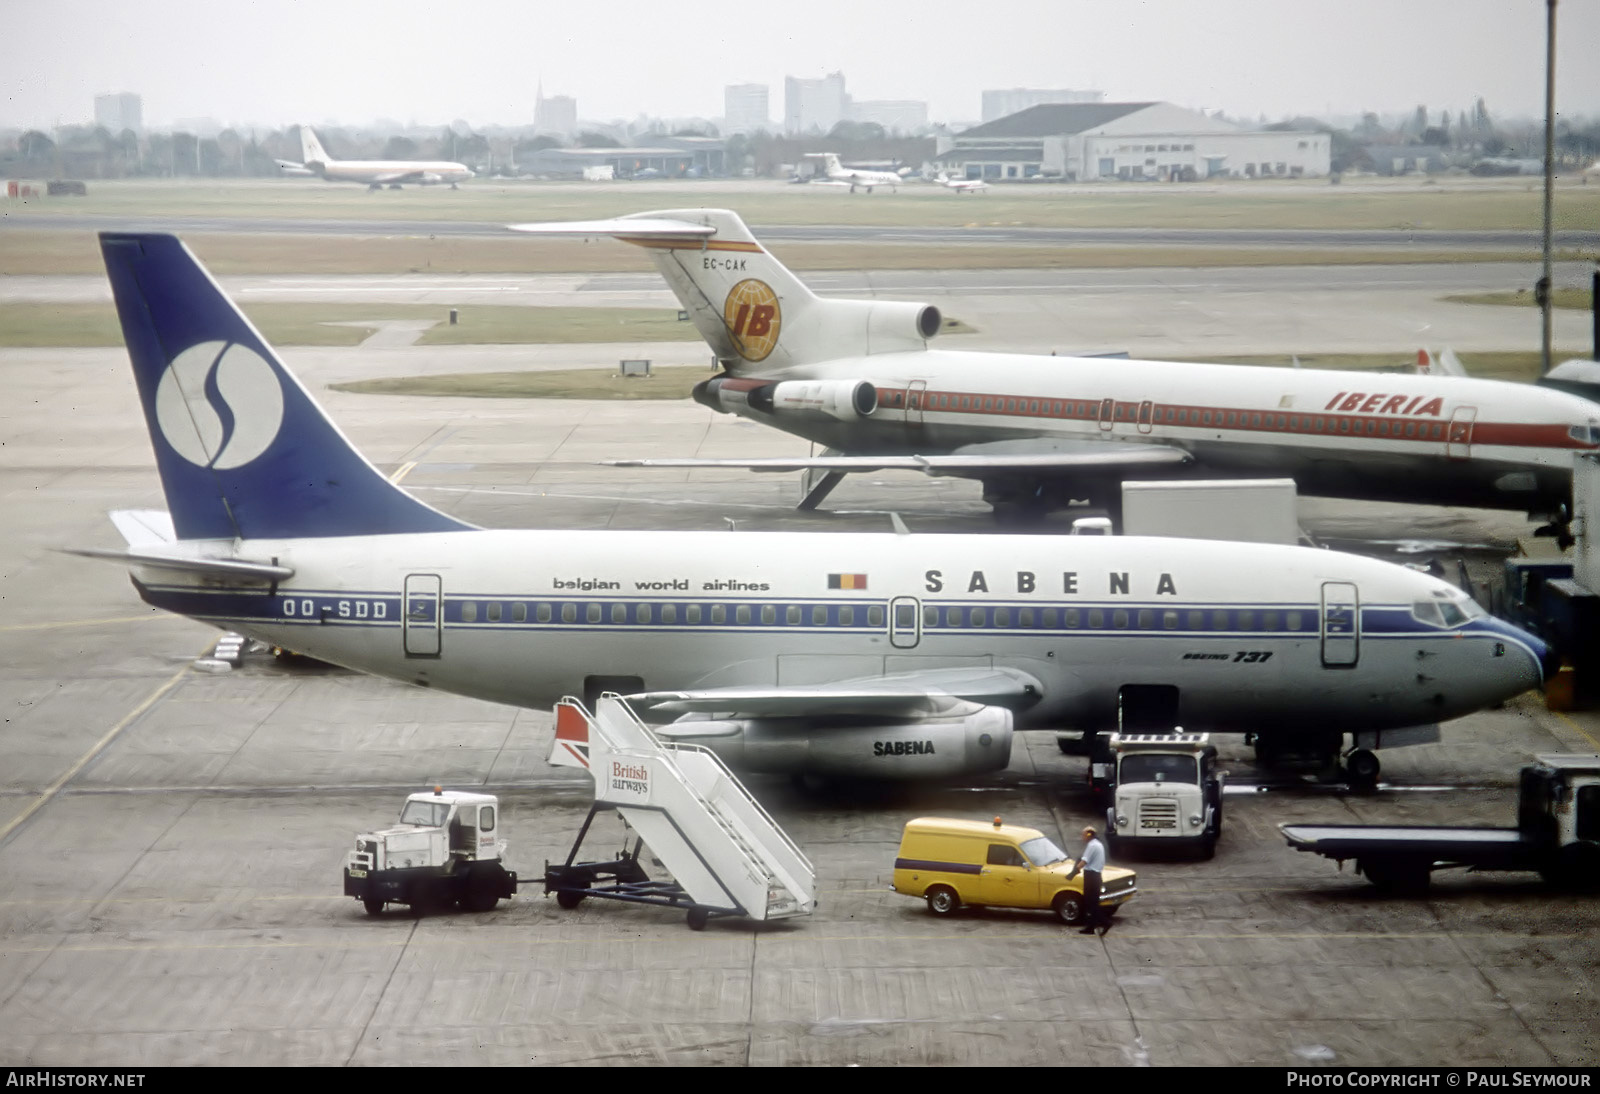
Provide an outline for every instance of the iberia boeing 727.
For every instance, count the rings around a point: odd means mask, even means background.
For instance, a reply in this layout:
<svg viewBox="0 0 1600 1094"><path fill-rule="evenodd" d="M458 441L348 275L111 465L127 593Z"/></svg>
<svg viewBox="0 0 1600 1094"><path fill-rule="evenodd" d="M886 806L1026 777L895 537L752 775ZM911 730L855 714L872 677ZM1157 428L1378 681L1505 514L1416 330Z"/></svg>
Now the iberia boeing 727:
<svg viewBox="0 0 1600 1094"><path fill-rule="evenodd" d="M1288 476L1307 495L1521 510L1563 526L1569 512L1573 454L1600 448L1600 405L1548 388L1452 375L1417 375L1024 355L929 348L943 322L937 308L928 304L820 299L759 244L736 213L701 208L647 213L604 221L512 225L519 232L608 236L645 248L724 367L693 392L702 404L798 435L828 449L816 456L760 459L670 458L614 462L655 467L741 467L764 471L805 471L813 478L801 508L814 508L846 473L896 468L978 479L998 516L1023 518L1082 498L1116 511L1123 478Z"/></svg>

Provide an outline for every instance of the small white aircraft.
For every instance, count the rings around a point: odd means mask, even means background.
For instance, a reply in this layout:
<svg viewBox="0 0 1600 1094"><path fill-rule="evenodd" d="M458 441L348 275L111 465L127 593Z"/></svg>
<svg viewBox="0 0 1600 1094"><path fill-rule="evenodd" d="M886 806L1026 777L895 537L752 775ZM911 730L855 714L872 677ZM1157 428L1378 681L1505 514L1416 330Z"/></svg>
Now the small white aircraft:
<svg viewBox="0 0 1600 1094"><path fill-rule="evenodd" d="M694 209L645 213L603 221L511 225L518 232L609 237L644 247L726 370L697 385L693 397L713 410L740 415L808 439L827 450L820 455L771 459L661 459L614 462L656 467L743 467L760 471L800 471L814 477L800 507L814 509L847 473L896 468L979 479L999 518L1022 521L1082 498L1115 513L1123 479L1289 476L1306 495L1522 510L1552 521L1549 531L1563 535L1570 507L1573 454L1600 449L1600 405L1540 386L1462 377L996 353L929 348L943 326L939 309L929 304L820 299L758 243L738 215L727 210Z"/></svg>
<svg viewBox="0 0 1600 1094"><path fill-rule="evenodd" d="M847 186L852 194L858 187L870 194L874 188L887 187L894 191L905 180L897 172L842 166L836 153L807 153L805 157L823 160L826 181L823 185Z"/></svg>
<svg viewBox="0 0 1600 1094"><path fill-rule="evenodd" d="M1248 732L1337 756L1345 733L1431 724L1497 703L1541 682L1548 650L1538 639L1487 615L1462 592L1430 576L1375 560L1305 547L1112 537L478 530L414 500L363 460L184 245L169 234L105 232L101 245L170 513L114 513L129 548L77 552L124 562L146 603L344 666L426 687L523 706L546 707L568 693L624 692L672 738L702 742L748 770L894 778L953 777L1003 769L1015 729L1112 728L1128 705L1160 706L1187 728ZM744 251L709 248L685 261L741 262Z"/></svg>
<svg viewBox="0 0 1600 1094"><path fill-rule="evenodd" d="M383 188L400 189L403 184L433 185L448 184L453 188L460 182L474 177L474 172L463 164L444 161L337 161L328 155L310 126L300 125L304 163L299 164L284 160L275 161L281 172L287 175L319 177L332 181L347 181L364 183L374 190Z"/></svg>
<svg viewBox="0 0 1600 1094"><path fill-rule="evenodd" d="M938 184L959 194L972 193L978 193L989 189L989 184L981 179L954 179L942 172L937 175L935 180Z"/></svg>

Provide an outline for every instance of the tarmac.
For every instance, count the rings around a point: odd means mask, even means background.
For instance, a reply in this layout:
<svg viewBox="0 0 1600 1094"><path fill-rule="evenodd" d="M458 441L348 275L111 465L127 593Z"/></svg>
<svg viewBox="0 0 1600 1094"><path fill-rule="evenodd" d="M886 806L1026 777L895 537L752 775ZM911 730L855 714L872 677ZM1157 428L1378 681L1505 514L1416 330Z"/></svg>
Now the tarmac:
<svg viewBox="0 0 1600 1094"><path fill-rule="evenodd" d="M1285 847L1279 822L1513 823L1516 768L1541 752L1600 751L1600 715L1551 713L1537 693L1445 726L1441 743L1384 752L1384 784L1370 796L1302 775L1260 771L1238 738L1224 738L1228 824L1214 861L1134 860L1141 891L1105 937L1083 937L1034 912L967 911L945 920L887 889L902 824L935 813L1032 825L1076 851L1079 827L1096 819L1081 758L1061 754L1050 734L1028 735L1005 773L948 787L802 789L780 779L752 779L751 787L817 865L820 907L808 918L768 926L724 919L691 933L679 912L596 901L563 912L539 890L544 862L564 859L591 802L588 778L548 765L550 714L425 692L335 669L284 665L256 653L228 673L198 669L217 632L143 607L119 567L57 553L56 547L120 545L104 512L164 504L124 355L114 350L0 350L9 408L0 419L0 718L0 1064L16 1066L682 1064L743 1065L1596 1065L1600 901L1548 891L1533 875L1439 875L1426 898L1387 896L1329 862ZM853 477L814 515L794 513L799 487L787 476L604 469L594 461L616 455L786 454L793 439L686 403L489 401L332 393L325 384L359 376L498 367L575 351L401 347L286 351L285 357L362 451L429 501L472 522L501 527L728 528L731 551L741 529L888 530L891 509L915 530L982 531L990 525L975 485L903 474ZM340 890L340 865L356 833L390 822L407 793L436 784L500 794L510 863L530 885L492 912L369 917ZM1309 530L1414 559L1507 548L1531 527L1517 514L1304 501ZM1283 329L1345 330L1357 342L1368 301L1261 289L1251 311L1280 318L1267 329L1229 313L1230 339L1273 353ZM590 364L668 352L703 361L695 342L580 348ZM1043 318L1021 341L1071 341L1084 332ZM1017 295L1013 309L1050 314L1043 291ZM1142 321L1172 338L1179 304ZM618 846L621 826L608 820L591 851ZM1084 340L1117 342L1128 330L1108 321ZM998 310L984 328L1004 341Z"/></svg>

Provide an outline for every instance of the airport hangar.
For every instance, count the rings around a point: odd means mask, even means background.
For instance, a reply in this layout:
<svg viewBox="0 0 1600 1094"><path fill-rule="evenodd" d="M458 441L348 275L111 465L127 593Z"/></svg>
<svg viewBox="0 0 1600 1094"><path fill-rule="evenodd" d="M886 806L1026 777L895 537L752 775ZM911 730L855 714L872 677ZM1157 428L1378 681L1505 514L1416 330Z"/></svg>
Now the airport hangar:
<svg viewBox="0 0 1600 1094"><path fill-rule="evenodd" d="M956 134L953 146L934 157L940 167L958 177L998 181L1053 179L1064 181L1191 181L1218 178L1326 177L1330 172L1331 138L1327 132L1249 130L1215 117L1164 102L1042 104Z"/></svg>

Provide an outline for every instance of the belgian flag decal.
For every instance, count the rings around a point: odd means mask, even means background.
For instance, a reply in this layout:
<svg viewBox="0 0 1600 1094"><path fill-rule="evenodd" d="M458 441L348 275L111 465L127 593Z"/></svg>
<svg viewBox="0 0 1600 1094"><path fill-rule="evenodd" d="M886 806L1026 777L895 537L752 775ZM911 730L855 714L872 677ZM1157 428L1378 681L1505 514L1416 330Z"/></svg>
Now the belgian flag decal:
<svg viewBox="0 0 1600 1094"><path fill-rule="evenodd" d="M828 589L833 590L865 590L867 586L867 574L830 574L828 578Z"/></svg>

